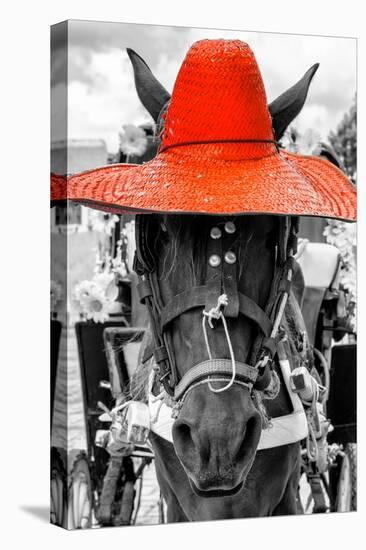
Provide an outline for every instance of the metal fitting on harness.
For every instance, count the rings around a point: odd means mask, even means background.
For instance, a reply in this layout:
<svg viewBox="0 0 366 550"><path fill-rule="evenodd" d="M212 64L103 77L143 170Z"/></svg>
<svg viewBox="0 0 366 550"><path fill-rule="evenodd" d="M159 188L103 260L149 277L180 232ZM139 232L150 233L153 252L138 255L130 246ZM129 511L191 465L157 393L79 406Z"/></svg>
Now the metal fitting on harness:
<svg viewBox="0 0 366 550"><path fill-rule="evenodd" d="M154 296L153 295L153 294L150 282L146 279L142 279L137 285L137 291L139 296L140 302L140 303L144 304L146 299L146 298Z"/></svg>
<svg viewBox="0 0 366 550"><path fill-rule="evenodd" d="M303 366L295 368L291 373L290 378L290 383L292 391L298 393L301 400L307 402L311 403L313 399L314 395L316 391L317 383L314 379L309 372L306 367Z"/></svg>
<svg viewBox="0 0 366 550"><path fill-rule="evenodd" d="M273 358L277 351L278 339L278 338L267 337L263 337L261 345L264 350L269 353L270 357Z"/></svg>
<svg viewBox="0 0 366 550"><path fill-rule="evenodd" d="M262 372L260 371L261 367L259 367L259 371L257 379L253 387L256 391L262 391L269 387L270 382L271 384L272 374L272 370L270 364L270 362L266 362L268 363L263 367L262 368Z"/></svg>
<svg viewBox="0 0 366 550"><path fill-rule="evenodd" d="M168 355L167 350L165 346L159 346L161 347L154 348L153 352L155 361L159 366L163 361L167 361L168 359Z"/></svg>
<svg viewBox="0 0 366 550"><path fill-rule="evenodd" d="M111 422L109 430L97 430L95 441L97 445L106 449L112 456L117 455L128 455L132 453L135 445L145 444L147 438L150 430L150 412L147 405L138 401L128 401L120 405L109 411L103 404L99 404L100 408L105 411L98 419L105 422Z"/></svg>

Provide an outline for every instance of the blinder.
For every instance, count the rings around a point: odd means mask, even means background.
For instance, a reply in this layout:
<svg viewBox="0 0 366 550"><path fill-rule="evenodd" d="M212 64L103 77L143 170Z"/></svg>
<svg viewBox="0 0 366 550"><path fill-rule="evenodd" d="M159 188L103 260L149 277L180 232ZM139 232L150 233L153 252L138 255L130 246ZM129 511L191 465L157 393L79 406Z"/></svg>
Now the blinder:
<svg viewBox="0 0 366 550"><path fill-rule="evenodd" d="M201 363L192 368L180 381L176 367L169 326L171 322L185 312L195 308L203 308L208 311L216 305L219 296L224 292L229 299L224 311L226 317L236 318L240 314L254 321L258 327L258 335L252 347L250 364L240 368L235 377L243 383L249 383L258 391L266 390L271 380L272 360L277 351L278 331L285 304L291 288L291 277L294 267L293 255L297 247L298 218L290 217L279 217L279 227L276 245L276 258L275 271L268 300L264 309L238 290L236 253L234 232L225 231L222 238L208 238L207 254L209 259L206 275L206 284L193 287L176 295L166 304L162 300L157 274L153 239L159 230L159 225L155 214L137 214L136 219L136 250L134 262L134 269L139 278L138 289L140 300L148 309L154 345L153 355L158 368L159 380L167 393L177 399L181 397L182 386L186 391L193 382L209 376L207 368L201 368L206 362ZM217 360L212 373L227 378L226 360ZM220 268L215 263L217 257L223 262ZM230 251L231 256L223 257L223 250Z"/></svg>

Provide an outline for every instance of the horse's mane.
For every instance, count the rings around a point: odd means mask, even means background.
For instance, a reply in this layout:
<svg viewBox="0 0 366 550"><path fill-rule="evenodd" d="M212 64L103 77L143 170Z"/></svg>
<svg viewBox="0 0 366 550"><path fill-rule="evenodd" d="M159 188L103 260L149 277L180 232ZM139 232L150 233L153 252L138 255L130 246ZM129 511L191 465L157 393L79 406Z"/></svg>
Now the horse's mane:
<svg viewBox="0 0 366 550"><path fill-rule="evenodd" d="M149 358L145 358L147 350L152 349L152 335L150 330L146 330L141 343L138 359L137 367L130 380L129 392L132 398L132 399L148 403L149 383L150 374L154 367L154 360L152 354Z"/></svg>

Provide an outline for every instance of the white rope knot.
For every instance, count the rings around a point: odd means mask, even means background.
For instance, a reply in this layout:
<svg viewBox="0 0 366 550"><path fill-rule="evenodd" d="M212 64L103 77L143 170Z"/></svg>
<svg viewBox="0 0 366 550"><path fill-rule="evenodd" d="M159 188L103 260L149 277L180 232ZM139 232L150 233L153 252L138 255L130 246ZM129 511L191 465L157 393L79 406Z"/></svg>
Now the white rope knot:
<svg viewBox="0 0 366 550"><path fill-rule="evenodd" d="M221 309L222 306L228 306L228 298L226 294L223 294L218 297L217 305L209 310L209 312L203 310L202 328L203 330L207 352L210 360L213 359L209 343L206 325L206 318L208 319L208 323L211 329L215 328L212 322L213 319L221 319L224 327L226 337L228 344L232 366L232 375L230 380L227 385L218 389L213 388L209 380L208 383L210 390L215 393L219 393L227 390L233 385L236 375L236 365L234 353L225 317Z"/></svg>
<svg viewBox="0 0 366 550"><path fill-rule="evenodd" d="M203 315L208 318L208 321L210 328L214 328L212 321L214 319L220 319L223 315L222 310L221 312L221 307L229 305L228 304L228 298L226 294L223 294L219 296L216 306L211 308L208 312L205 310L203 310Z"/></svg>
<svg viewBox="0 0 366 550"><path fill-rule="evenodd" d="M173 409L174 412L177 407L178 412L181 405L174 400L174 398L167 394L164 388L157 396L151 394L150 399L151 403L155 404L155 403L159 402L154 416L150 419L153 424L158 422L158 420L163 404ZM173 412L172 413L173 418Z"/></svg>

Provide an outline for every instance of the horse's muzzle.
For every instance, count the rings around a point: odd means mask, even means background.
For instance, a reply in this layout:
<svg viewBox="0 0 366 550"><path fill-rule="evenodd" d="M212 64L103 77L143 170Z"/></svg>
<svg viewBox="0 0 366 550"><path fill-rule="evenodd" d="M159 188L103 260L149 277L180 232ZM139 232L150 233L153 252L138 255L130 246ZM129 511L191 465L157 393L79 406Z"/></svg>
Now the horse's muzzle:
<svg viewBox="0 0 366 550"><path fill-rule="evenodd" d="M205 490L199 489L193 480L189 478L190 485L195 494L200 497L207 498L219 498L226 497L235 495L240 492L244 484L243 480L234 487L225 489L221 488Z"/></svg>
<svg viewBox="0 0 366 550"><path fill-rule="evenodd" d="M261 433L261 420L258 410L254 407L249 392L237 386L220 395L216 395L210 392L207 387L202 386L193 390L188 396L173 427L173 439L176 453L188 477L195 492L203 496L209 496L225 494L233 494L239 491L252 465Z"/></svg>

